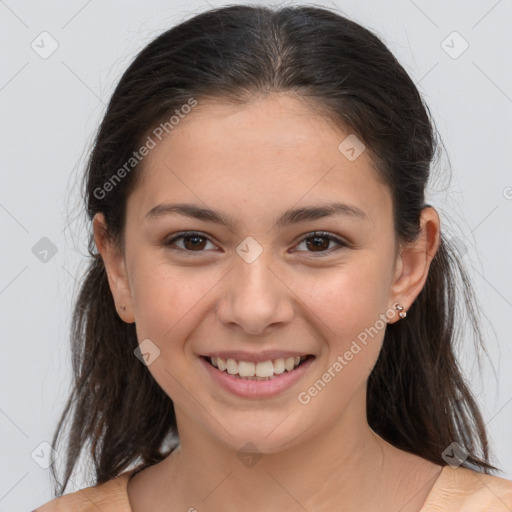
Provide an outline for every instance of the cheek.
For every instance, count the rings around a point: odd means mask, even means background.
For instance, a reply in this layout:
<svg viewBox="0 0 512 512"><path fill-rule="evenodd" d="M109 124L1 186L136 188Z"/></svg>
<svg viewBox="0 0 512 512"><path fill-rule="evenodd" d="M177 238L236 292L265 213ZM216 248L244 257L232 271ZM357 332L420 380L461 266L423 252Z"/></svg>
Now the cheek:
<svg viewBox="0 0 512 512"><path fill-rule="evenodd" d="M136 322L146 328L151 326L151 332L155 335L165 326L170 329L175 317L180 315L180 311L183 306L183 301L179 292L183 284L170 273L168 267L152 262L145 263L141 261L138 265L133 281L132 292Z"/></svg>
<svg viewBox="0 0 512 512"><path fill-rule="evenodd" d="M134 260L132 275L132 294L139 342L147 338L152 339L160 347L163 352L169 353L177 349L201 321L199 316L204 309L215 283L222 279L224 274L220 271L172 265L163 258L156 258L153 253L152 257L146 257L142 256Z"/></svg>
<svg viewBox="0 0 512 512"><path fill-rule="evenodd" d="M378 274L362 273L343 273L325 280L323 290L316 293L309 292L307 308L313 312L313 321L320 331L316 335L319 340L318 347L322 349L320 363L314 375L306 382L298 398L301 404L309 404L312 418L326 416L326 411L330 411L329 415L333 418L348 405L357 392L364 398L364 387L379 355L386 328L386 294L381 292L380 287L385 288L385 285L377 281ZM318 280L314 280L318 285L323 283Z"/></svg>
<svg viewBox="0 0 512 512"><path fill-rule="evenodd" d="M332 269L322 275L317 273L303 279L301 286L304 302L318 314L320 318L332 332L333 335L351 332L358 327L364 327L373 324L380 313L386 312L389 290L389 282L386 271L375 263L364 264L361 260L340 269Z"/></svg>
<svg viewBox="0 0 512 512"><path fill-rule="evenodd" d="M154 345L150 345L157 355L148 367L148 371L170 398L178 404L186 404L190 397L186 390L194 389L194 379L188 375L188 369L194 357L187 342L194 330L201 321L201 315L206 303L208 293L212 288L216 275L171 266L168 262L156 261L155 258L145 261L141 258L137 263L137 269L134 275L132 290L136 320L136 330L139 344L149 339Z"/></svg>
<svg viewBox="0 0 512 512"><path fill-rule="evenodd" d="M313 313L311 319L320 331L318 335L324 342L328 355L326 360L327 368L340 358L343 370L337 372L338 380L361 380L366 378L377 360L385 332L389 282L382 261L377 263L376 258L370 258L365 262L362 257L358 262L336 270L332 270L321 277L317 274L309 279L304 280L302 286L305 308ZM341 369L338 365L333 371Z"/></svg>

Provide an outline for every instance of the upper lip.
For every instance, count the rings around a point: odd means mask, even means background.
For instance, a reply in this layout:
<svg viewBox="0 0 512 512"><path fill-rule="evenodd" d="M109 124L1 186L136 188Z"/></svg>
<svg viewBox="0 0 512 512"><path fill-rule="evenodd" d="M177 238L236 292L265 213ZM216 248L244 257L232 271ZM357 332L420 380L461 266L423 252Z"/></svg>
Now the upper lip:
<svg viewBox="0 0 512 512"><path fill-rule="evenodd" d="M206 354L202 354L203 357L219 357L225 360L232 359L239 361L256 362L260 362L279 359L283 358L307 356L312 354L306 352L275 350L266 350L264 351L255 352L237 351L217 351Z"/></svg>

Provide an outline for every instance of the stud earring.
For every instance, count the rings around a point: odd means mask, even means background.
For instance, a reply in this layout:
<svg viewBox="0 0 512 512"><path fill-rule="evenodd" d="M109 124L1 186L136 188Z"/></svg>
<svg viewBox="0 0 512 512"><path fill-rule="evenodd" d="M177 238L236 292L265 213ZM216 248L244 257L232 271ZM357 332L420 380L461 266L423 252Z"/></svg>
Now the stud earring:
<svg viewBox="0 0 512 512"><path fill-rule="evenodd" d="M124 305L122 305L121 308L123 311L126 311L126 306Z"/></svg>
<svg viewBox="0 0 512 512"><path fill-rule="evenodd" d="M394 306L394 307L401 319L404 319L407 315L407 313L402 305L398 303L397 302Z"/></svg>

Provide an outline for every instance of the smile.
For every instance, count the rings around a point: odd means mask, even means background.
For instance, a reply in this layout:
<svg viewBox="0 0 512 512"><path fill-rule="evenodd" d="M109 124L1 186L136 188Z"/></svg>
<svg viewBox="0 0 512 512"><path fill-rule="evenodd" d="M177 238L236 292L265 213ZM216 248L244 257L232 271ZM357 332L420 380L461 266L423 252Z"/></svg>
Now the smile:
<svg viewBox="0 0 512 512"><path fill-rule="evenodd" d="M291 389L304 376L308 369L314 362L316 357L312 355L281 357L255 361L249 361L211 355L213 356L200 356L199 359L214 386L229 392L237 396L245 398L270 398ZM257 359L263 359L261 354Z"/></svg>
<svg viewBox="0 0 512 512"><path fill-rule="evenodd" d="M210 363L219 370L227 373L231 375L236 375L242 378L254 378L254 380L267 380L283 373L292 371L302 363L308 356L300 356L284 358L280 358L273 360L262 361L257 363L249 361L238 361L234 359L224 359L220 357L210 357Z"/></svg>

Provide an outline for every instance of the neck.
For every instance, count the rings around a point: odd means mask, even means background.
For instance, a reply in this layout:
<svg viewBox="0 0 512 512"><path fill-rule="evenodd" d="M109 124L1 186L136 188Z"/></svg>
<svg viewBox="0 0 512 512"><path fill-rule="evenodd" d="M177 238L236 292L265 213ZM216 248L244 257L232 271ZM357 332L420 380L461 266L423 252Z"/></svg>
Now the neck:
<svg viewBox="0 0 512 512"><path fill-rule="evenodd" d="M290 511L359 510L384 509L380 488L385 486L385 476L392 465L389 457L397 451L371 430L366 421L365 406L358 411L353 411L333 420L327 428L279 453L253 454L253 458L244 458L236 451L212 437L207 436L191 422L177 422L180 433L180 446L162 463L165 467L166 481L172 483L165 486L174 489L169 499L187 506L184 510L195 509L222 510L228 512L243 509L251 511L270 510ZM389 488L383 492L389 495ZM355 403L365 404L363 400Z"/></svg>

